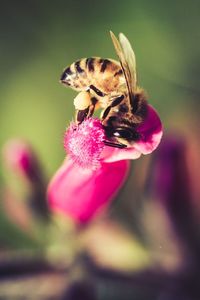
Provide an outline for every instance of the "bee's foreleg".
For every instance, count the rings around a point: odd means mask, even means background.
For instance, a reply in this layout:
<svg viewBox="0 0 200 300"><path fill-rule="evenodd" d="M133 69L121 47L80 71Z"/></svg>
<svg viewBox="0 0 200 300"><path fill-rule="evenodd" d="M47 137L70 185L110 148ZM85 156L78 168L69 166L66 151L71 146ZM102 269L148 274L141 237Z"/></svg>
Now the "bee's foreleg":
<svg viewBox="0 0 200 300"><path fill-rule="evenodd" d="M116 148L123 149L127 147L127 145L120 143L113 143L115 142L107 141L105 139L104 143L105 145Z"/></svg>

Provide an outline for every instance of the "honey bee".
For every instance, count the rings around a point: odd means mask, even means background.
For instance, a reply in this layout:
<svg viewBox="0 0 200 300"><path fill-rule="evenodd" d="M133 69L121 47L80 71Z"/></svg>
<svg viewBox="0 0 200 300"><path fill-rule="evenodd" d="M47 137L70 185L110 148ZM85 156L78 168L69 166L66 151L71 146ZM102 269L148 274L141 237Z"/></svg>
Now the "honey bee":
<svg viewBox="0 0 200 300"><path fill-rule="evenodd" d="M137 128L145 118L147 111L147 104L145 91L137 86L136 69L136 64L135 55L130 43L124 34L119 33L119 41L114 34L110 32L112 41L120 62L112 59L105 59L97 57L83 58L73 63L63 71L60 80L62 84L69 86L73 89L80 92L74 100L74 104L76 109L76 121L79 125L86 118L91 117L97 108L102 108L101 119L107 137L104 143L109 146L119 148L123 148L130 146L140 138Z"/></svg>

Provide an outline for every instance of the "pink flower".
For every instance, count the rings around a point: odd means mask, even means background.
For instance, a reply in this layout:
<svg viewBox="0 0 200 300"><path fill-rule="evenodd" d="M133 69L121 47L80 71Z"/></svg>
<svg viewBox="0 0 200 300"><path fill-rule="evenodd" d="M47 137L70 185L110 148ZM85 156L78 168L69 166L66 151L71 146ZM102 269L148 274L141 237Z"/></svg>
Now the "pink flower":
<svg viewBox="0 0 200 300"><path fill-rule="evenodd" d="M150 153L156 149L159 144L163 134L161 121L157 113L152 106L148 105L147 117L143 123L141 123L137 129L141 137L139 141L135 142L133 146L127 148L121 149L109 147L105 147L104 152L103 150L102 157L103 157L105 162L110 162L125 159L136 159L140 157L142 153L143 154L145 155Z"/></svg>
<svg viewBox="0 0 200 300"><path fill-rule="evenodd" d="M65 143L65 147L68 151L70 159L65 161L54 176L49 185L48 190L48 200L50 208L55 212L59 212L71 217L77 222L81 223L85 223L95 216L107 205L108 205L120 189L125 181L129 167L128 159L137 159L143 154L151 153L158 145L162 136L162 124L155 110L149 104L146 120L137 128L141 138L131 146L124 149L113 148L108 146L102 145L104 136L100 130L104 130L99 127L98 121L86 121L87 127L83 124L80 128L76 127L73 134L72 127L67 134L67 143ZM79 162L81 151L85 151L85 146L87 150ZM94 143L95 139L99 137L99 143ZM81 166L86 167L86 169L81 168ZM98 165L98 168L92 168Z"/></svg>
<svg viewBox="0 0 200 300"><path fill-rule="evenodd" d="M95 170L89 169L86 170L79 167L70 160L66 160L64 163L54 176L49 185L48 190L48 199L50 208L55 212L59 212L71 217L76 221L82 223L89 221L92 217L102 210L103 207L109 203L121 188L126 178L129 167L129 162L125 160L111 163L102 163L101 167Z"/></svg>

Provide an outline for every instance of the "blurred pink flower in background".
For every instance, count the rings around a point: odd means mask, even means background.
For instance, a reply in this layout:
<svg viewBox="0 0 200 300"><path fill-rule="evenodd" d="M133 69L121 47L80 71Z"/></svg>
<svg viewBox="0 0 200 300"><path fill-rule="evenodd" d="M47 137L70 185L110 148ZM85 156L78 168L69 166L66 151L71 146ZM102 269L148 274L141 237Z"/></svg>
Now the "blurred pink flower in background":
<svg viewBox="0 0 200 300"><path fill-rule="evenodd" d="M32 182L33 181L38 181L40 176L41 179L41 166L39 166L39 163L37 158L33 150L31 145L26 141L22 139L12 139L7 141L3 148L3 156L4 162L9 169L17 173L15 174L21 175L28 180Z"/></svg>
<svg viewBox="0 0 200 300"><path fill-rule="evenodd" d="M77 222L84 223L88 221L92 218L104 207L111 202L114 197L119 191L125 181L128 172L130 159L137 159L143 154L151 153L158 145L162 136L162 125L159 117L155 110L148 104L147 118L136 128L140 135L140 139L132 145L124 149L120 149L107 146L102 147L104 135L101 131L97 119L87 119L74 130L74 124L70 127L65 136L65 149L68 149L70 159L64 161L63 165L57 171L50 183L48 189L48 202L51 210L55 212L60 212L72 218ZM96 136L100 140L96 144ZM98 165L98 169L92 167ZM80 167L84 165L85 169Z"/></svg>
<svg viewBox="0 0 200 300"><path fill-rule="evenodd" d="M193 185L191 184L196 176L196 172L192 173L189 172L191 166L193 167L199 163L199 159L192 160L193 157L189 151L190 147L190 142L195 142L196 138L193 140L182 134L173 132L167 134L160 144L158 151L153 155L153 159L149 169L149 174L147 174L147 184L146 195L150 196L147 201L161 204L154 208L160 208L164 212L163 217L167 219L168 229L170 232L168 240L166 232L158 217L157 223L154 223L154 227L159 226L159 230L154 230L153 240L157 243L156 234L163 237L167 245L162 245L162 256L170 243L178 249L177 253L171 251L171 256L175 262L178 257L179 262L171 272L171 276L165 282L165 287L162 291L159 300L170 300L175 299L192 300L200 299L199 283L200 273L200 259L199 255L200 251L200 225L198 207L193 198ZM158 215L162 212L157 209Z"/></svg>
<svg viewBox="0 0 200 300"><path fill-rule="evenodd" d="M11 217L12 221L19 224L23 223L23 220L27 219L28 223L33 217L37 220L47 220L49 213L45 197L46 191L46 181L41 163L32 146L25 140L17 138L15 139L11 139L6 142L3 148L2 154L5 168L8 173L7 186L4 190L3 200L4 208L7 213ZM13 180L17 181L16 187L20 184L21 190L14 187Z"/></svg>
<svg viewBox="0 0 200 300"><path fill-rule="evenodd" d="M181 248L188 248L187 252L192 252L190 259L186 258L185 262L190 263L199 257L200 247L200 234L197 228L199 228L198 208L194 206L193 200L192 179L189 170L189 166L187 161L188 149L187 139L178 134L168 134L162 141L158 150L154 157L153 163L150 171L151 175L149 182L151 187L150 191L153 197L158 198L159 200L165 208L173 226L173 230L177 233L178 238L185 245Z"/></svg>

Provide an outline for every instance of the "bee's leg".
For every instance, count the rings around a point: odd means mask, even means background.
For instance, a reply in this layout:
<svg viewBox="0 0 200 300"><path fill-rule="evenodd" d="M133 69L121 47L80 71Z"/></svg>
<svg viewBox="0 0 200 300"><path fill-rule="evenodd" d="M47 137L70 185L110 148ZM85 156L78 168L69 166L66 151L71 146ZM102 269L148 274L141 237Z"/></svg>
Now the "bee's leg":
<svg viewBox="0 0 200 300"><path fill-rule="evenodd" d="M89 107L85 108L87 109L81 110L77 110L76 113L76 118L75 118L77 123L79 124L83 122L87 117L89 112Z"/></svg>
<svg viewBox="0 0 200 300"><path fill-rule="evenodd" d="M92 117L95 109L95 107L98 101L95 97L91 97L91 103L89 107L89 110L88 117Z"/></svg>
<svg viewBox="0 0 200 300"><path fill-rule="evenodd" d="M111 109L111 106L108 106L105 110L101 112L101 117L102 121L104 121L108 115Z"/></svg>
<svg viewBox="0 0 200 300"><path fill-rule="evenodd" d="M124 98L124 95L122 95L124 94L113 97L111 104L103 111L101 116L102 120L106 119L106 118L108 115L111 109L112 108L120 104Z"/></svg>
<svg viewBox="0 0 200 300"><path fill-rule="evenodd" d="M102 97L106 96L106 94L101 91L93 85L90 85L89 88L89 90L92 90L97 96Z"/></svg>
<svg viewBox="0 0 200 300"><path fill-rule="evenodd" d="M113 107L118 106L122 101L124 99L124 95L122 93L121 95L117 95L117 96L111 98L111 100L112 102L110 106Z"/></svg>
<svg viewBox="0 0 200 300"><path fill-rule="evenodd" d="M108 146L116 148L123 149L127 147L127 145L119 143L116 143L108 141L104 141L104 144Z"/></svg>

